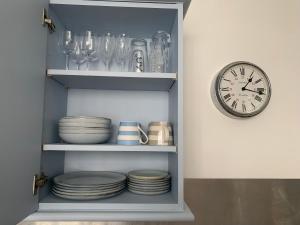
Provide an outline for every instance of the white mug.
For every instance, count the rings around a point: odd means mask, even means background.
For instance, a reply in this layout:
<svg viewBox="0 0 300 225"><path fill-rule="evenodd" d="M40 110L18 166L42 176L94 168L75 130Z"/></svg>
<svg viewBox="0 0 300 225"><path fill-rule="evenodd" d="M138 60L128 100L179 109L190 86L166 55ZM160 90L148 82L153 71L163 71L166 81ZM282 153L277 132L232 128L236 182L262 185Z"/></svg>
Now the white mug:
<svg viewBox="0 0 300 225"><path fill-rule="evenodd" d="M121 145L132 145L147 144L148 142L148 138L147 134L143 131L139 123L134 121L121 121L120 124L118 132L117 143ZM142 136L146 137L144 142Z"/></svg>
<svg viewBox="0 0 300 225"><path fill-rule="evenodd" d="M160 122L152 122L149 124L148 135L149 140L148 144L151 145L173 145L173 140L172 127L171 123L163 121L158 121Z"/></svg>

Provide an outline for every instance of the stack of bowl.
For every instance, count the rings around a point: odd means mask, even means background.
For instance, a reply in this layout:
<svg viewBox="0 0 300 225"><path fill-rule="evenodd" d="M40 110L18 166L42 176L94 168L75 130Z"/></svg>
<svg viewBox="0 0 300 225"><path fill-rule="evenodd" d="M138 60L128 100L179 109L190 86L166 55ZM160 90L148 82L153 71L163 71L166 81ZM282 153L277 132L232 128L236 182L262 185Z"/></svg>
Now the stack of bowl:
<svg viewBox="0 0 300 225"><path fill-rule="evenodd" d="M59 122L59 135L61 139L65 142L75 144L91 144L104 143L108 141L111 136L111 119L100 117L93 117L75 116L63 117Z"/></svg>

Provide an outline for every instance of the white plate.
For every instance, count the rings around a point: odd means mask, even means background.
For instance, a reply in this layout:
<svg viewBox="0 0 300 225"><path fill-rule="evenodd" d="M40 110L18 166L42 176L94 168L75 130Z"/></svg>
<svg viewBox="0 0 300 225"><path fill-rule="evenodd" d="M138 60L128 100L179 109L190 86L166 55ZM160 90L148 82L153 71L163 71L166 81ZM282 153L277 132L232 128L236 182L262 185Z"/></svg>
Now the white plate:
<svg viewBox="0 0 300 225"><path fill-rule="evenodd" d="M60 197L65 199L74 200L92 200L103 199L113 197L118 195L122 193L123 191L122 189L122 191L106 195L102 195L88 196L79 196L65 195L57 193L53 191L52 192L55 196Z"/></svg>
<svg viewBox="0 0 300 225"><path fill-rule="evenodd" d="M112 189L117 188L121 186L126 186L126 182L124 181L119 183L113 184L103 185L99 185L91 187L77 187L72 186L72 187L59 184L54 184L55 187L62 190L71 191L79 191L77 192L84 191L94 191L101 190Z"/></svg>
<svg viewBox="0 0 300 225"><path fill-rule="evenodd" d="M124 182L126 180L126 176L124 174L116 172L104 171L83 171L79 172L74 172L68 173L55 177L53 180L54 183L57 184L70 187L84 187L91 188L103 185L115 184Z"/></svg>
<svg viewBox="0 0 300 225"><path fill-rule="evenodd" d="M171 190L166 190L162 191L152 192L138 191L132 189L128 189L129 191L135 194L146 195L159 195L164 194L170 191Z"/></svg>
<svg viewBox="0 0 300 225"><path fill-rule="evenodd" d="M170 175L169 174L167 171L155 170L133 170L135 171L130 171L128 174L129 179L131 178L139 180L157 180L166 178Z"/></svg>
<svg viewBox="0 0 300 225"><path fill-rule="evenodd" d="M118 184L117 186L101 188L97 187L93 188L74 188L57 185L54 185L52 188L56 190L63 191L61 192L80 193L99 193L109 191L113 191L118 189L122 189L126 187L126 184L124 183L122 184Z"/></svg>
<svg viewBox="0 0 300 225"><path fill-rule="evenodd" d="M113 193L118 192L126 188L123 186L118 188L107 190L91 192L86 192L88 191L81 192L67 191L58 189L54 187L53 186L52 190L59 194L67 195L82 196L100 195L104 195Z"/></svg>
<svg viewBox="0 0 300 225"><path fill-rule="evenodd" d="M151 184L166 183L171 181L171 177L169 176L165 177L167 178L159 179L139 179L131 177L128 177L128 180L132 182L146 184Z"/></svg>
<svg viewBox="0 0 300 225"><path fill-rule="evenodd" d="M129 184L128 183L128 188L137 190L148 191L158 191L163 190L170 189L170 185L161 186L153 187L137 186Z"/></svg>
<svg viewBox="0 0 300 225"><path fill-rule="evenodd" d="M84 133L71 133L73 134L67 133L59 133L60 138L64 141L68 143L77 144L93 144L104 143L108 141L111 136L111 133L97 133L99 134L91 133L86 134Z"/></svg>

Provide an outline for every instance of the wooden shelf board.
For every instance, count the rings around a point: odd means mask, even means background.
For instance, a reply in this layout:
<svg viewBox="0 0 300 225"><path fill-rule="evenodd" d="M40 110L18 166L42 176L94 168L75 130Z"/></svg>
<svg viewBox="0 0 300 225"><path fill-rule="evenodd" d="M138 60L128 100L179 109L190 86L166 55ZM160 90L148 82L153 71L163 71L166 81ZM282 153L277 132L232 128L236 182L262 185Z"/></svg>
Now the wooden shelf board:
<svg viewBox="0 0 300 225"><path fill-rule="evenodd" d="M47 73L48 77L52 78L68 88L89 89L96 89L119 90L134 90L157 91L168 91L172 86L177 77L176 73L152 73L122 72L100 71L92 71L70 70L66 70L48 69Z"/></svg>
<svg viewBox="0 0 300 225"><path fill-rule="evenodd" d="M125 145L109 144L94 144L90 145L72 144L57 143L53 144L44 144L43 146L43 150L46 151L99 151L124 152L128 151L129 152L171 152L176 153L177 149L176 146L161 146L139 145L133 145L129 146Z"/></svg>

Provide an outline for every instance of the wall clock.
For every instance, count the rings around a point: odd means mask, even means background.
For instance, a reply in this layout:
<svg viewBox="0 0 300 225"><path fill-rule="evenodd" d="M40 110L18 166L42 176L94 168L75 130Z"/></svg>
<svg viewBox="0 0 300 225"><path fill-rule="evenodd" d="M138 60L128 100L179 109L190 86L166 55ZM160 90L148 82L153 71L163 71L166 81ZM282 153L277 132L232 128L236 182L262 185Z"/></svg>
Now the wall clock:
<svg viewBox="0 0 300 225"><path fill-rule="evenodd" d="M269 102L271 95L271 85L269 80L265 72L260 68L254 64L248 62L238 61L230 64L226 66L221 70L217 76L215 84L215 90L217 99L220 104L226 111L232 115L239 117L249 117L254 116L261 112L265 109Z"/></svg>

